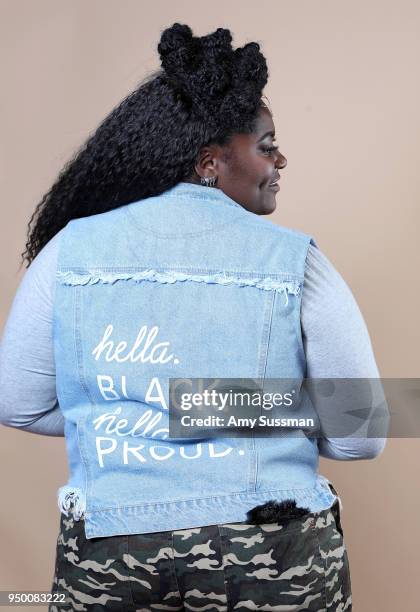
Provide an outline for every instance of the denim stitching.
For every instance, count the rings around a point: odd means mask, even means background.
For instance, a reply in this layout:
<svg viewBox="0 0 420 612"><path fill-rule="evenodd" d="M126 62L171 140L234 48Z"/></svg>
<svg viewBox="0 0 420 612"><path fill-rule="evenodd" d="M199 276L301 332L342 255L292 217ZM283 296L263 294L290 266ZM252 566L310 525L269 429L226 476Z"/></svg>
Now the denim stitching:
<svg viewBox="0 0 420 612"><path fill-rule="evenodd" d="M77 420L77 434L78 447L85 472L85 485L86 495L84 501L84 505L85 509L82 516L86 515L86 506L89 495L91 495L91 488L93 480L87 453L83 441L83 431L81 427L81 423L85 424L89 418L91 421L93 417L93 412L94 402L89 391L85 376L83 360L83 352L81 334L81 327L83 303L82 297L83 293L78 286L76 294L75 323L75 331L76 353L77 364L79 379L82 389L84 390L89 401L90 409L87 413Z"/></svg>
<svg viewBox="0 0 420 612"><path fill-rule="evenodd" d="M112 511L124 508L124 509L137 508L147 508L157 506L166 506L176 504L180 504L188 502L206 502L209 500L222 500L233 497L244 496L246 501L250 496L250 492L245 490L240 492L233 493L229 493L225 495L203 497L197 498L187 498L176 500L167 501L167 502L158 501L127 505L106 507L98 509L95 509L88 513L90 515L104 511ZM258 495L262 495L266 496L271 494L280 493L286 494L289 496L295 496L303 493L305 497L311 500L315 498L314 488L304 488L302 489L274 489L258 491Z"/></svg>
<svg viewBox="0 0 420 612"><path fill-rule="evenodd" d="M131 280L135 282L147 281L171 284L177 282L190 281L211 284L246 286L252 286L263 290L270 291L283 292L286 297L285 307L289 304L287 294L290 293L297 296L300 292L300 281L287 281L270 278L259 279L234 276L229 276L224 273L209 274L205 275L192 274L188 274L172 271L158 271L154 269L149 269L141 272L127 273L107 273L101 272L95 273L88 271L81 274L73 271L57 271L57 277L59 282L65 285L78 286L91 285L100 283L107 284L112 284L117 281L126 280Z"/></svg>
<svg viewBox="0 0 420 612"><path fill-rule="evenodd" d="M149 226L139 223L133 213L130 209L124 211L136 228L157 238L162 239L174 239L179 238L183 239L187 237L197 237L220 231L225 231L230 230L233 224L243 221L241 218L233 218L226 222L211 226L211 227L194 232L184 232L172 233L174 232L167 233L157 232Z"/></svg>
<svg viewBox="0 0 420 612"><path fill-rule="evenodd" d="M272 272L264 273L258 270L254 270L231 268L229 270L217 268L190 267L173 264L163 264L157 265L151 264L139 266L70 266L61 266L57 269L56 276L56 280L60 279L62 285L65 274L71 272L78 275L107 274L111 273L116 275L129 275L152 270L163 273L175 273L205 275L215 275L220 274L239 277L239 278L252 276L260 280L268 279L287 282L294 282L303 285L304 277L298 274L283 272Z"/></svg>

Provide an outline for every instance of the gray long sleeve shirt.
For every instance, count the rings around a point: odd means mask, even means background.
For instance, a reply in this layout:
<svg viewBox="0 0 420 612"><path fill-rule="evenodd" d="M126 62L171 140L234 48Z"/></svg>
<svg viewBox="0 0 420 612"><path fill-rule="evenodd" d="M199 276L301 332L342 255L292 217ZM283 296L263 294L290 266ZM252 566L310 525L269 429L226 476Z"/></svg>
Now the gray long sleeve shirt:
<svg viewBox="0 0 420 612"><path fill-rule="evenodd" d="M3 332L0 348L0 423L34 433L55 436L64 436L64 419L59 407L56 393L52 327L56 269L60 231L40 252L26 271L15 295ZM306 357L308 378L380 378L366 324L350 289L342 277L319 248L311 244L307 256L301 308L301 324ZM345 460L374 458L383 451L386 439L378 438L350 438L318 439L319 455L333 459Z"/></svg>

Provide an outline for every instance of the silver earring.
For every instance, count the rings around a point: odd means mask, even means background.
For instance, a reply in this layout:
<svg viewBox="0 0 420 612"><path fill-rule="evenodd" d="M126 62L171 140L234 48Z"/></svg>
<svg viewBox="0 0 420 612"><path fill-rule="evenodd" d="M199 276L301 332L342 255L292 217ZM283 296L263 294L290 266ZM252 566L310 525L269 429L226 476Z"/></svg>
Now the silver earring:
<svg viewBox="0 0 420 612"><path fill-rule="evenodd" d="M201 177L201 185L209 187L214 187L217 181L217 177L213 176L214 177Z"/></svg>

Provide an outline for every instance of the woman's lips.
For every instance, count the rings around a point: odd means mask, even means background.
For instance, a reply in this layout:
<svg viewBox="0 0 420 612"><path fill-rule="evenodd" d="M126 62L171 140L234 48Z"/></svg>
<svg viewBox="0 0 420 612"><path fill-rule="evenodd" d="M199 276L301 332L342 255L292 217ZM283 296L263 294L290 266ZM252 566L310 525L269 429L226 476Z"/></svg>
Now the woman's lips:
<svg viewBox="0 0 420 612"><path fill-rule="evenodd" d="M268 186L269 190L275 191L276 192L280 190L280 187L278 183L273 183L275 184L271 184Z"/></svg>

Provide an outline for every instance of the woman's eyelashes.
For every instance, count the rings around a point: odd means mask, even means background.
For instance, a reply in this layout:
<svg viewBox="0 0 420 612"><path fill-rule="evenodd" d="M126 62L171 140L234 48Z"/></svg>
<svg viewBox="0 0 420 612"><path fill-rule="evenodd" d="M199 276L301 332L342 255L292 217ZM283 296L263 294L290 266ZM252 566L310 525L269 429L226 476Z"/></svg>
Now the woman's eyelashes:
<svg viewBox="0 0 420 612"><path fill-rule="evenodd" d="M268 146L262 147L262 150L266 153L270 153L274 151L278 151L279 147L276 145L272 145L274 146Z"/></svg>

